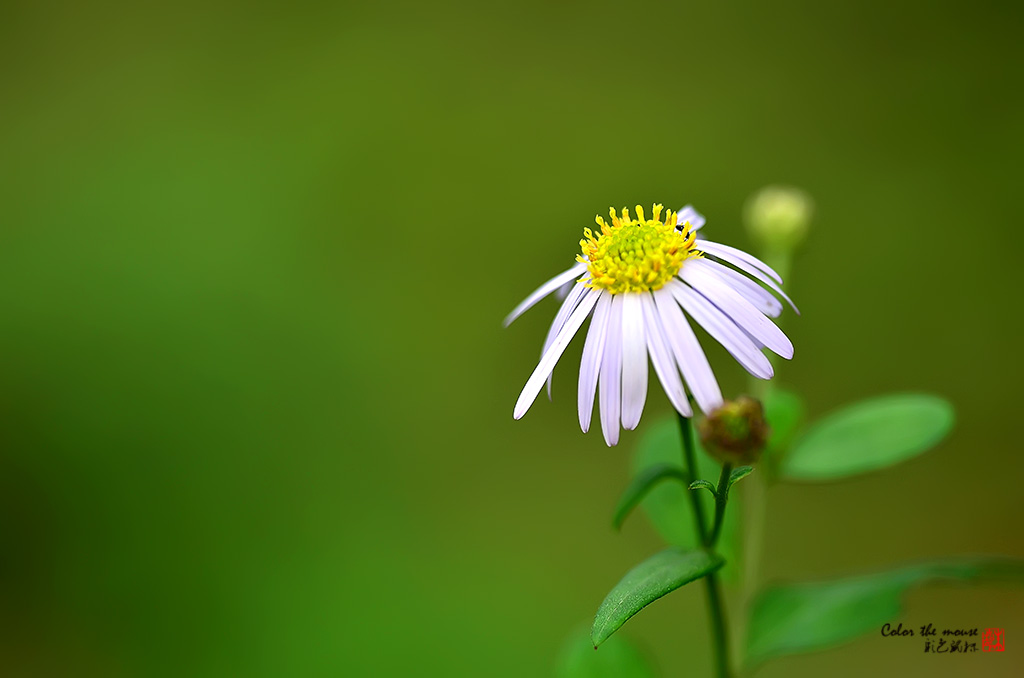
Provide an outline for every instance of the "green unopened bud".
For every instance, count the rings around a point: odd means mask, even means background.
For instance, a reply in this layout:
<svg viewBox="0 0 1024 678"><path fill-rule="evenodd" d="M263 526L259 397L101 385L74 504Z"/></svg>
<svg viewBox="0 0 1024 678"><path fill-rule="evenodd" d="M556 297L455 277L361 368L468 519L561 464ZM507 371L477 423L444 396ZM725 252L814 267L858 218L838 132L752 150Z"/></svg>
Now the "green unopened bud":
<svg viewBox="0 0 1024 678"><path fill-rule="evenodd" d="M806 193L796 188L779 186L770 186L764 188L752 196L748 201L745 208L745 224L751 236L769 251L782 252L791 252L801 243L806 236L813 211L813 201Z"/></svg>
<svg viewBox="0 0 1024 678"><path fill-rule="evenodd" d="M741 396L735 400L726 402L699 422L698 427L701 441L705 450L721 462L735 464L753 464L758 460L770 434L770 429L765 418L761 402L747 396Z"/></svg>

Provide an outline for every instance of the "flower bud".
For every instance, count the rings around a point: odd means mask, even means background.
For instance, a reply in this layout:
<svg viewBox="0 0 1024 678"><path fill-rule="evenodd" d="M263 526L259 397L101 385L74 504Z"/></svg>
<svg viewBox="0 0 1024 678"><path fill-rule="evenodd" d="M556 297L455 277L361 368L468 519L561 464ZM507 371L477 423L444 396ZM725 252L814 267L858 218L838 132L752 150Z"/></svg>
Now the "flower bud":
<svg viewBox="0 0 1024 678"><path fill-rule="evenodd" d="M701 441L705 450L722 463L741 464L752 464L757 461L769 437L770 429L765 418L761 402L748 396L741 396L735 400L728 401L701 420L698 425L698 429Z"/></svg>
<svg viewBox="0 0 1024 678"><path fill-rule="evenodd" d="M797 188L778 186L770 186L762 189L749 199L745 208L745 223L750 235L769 251L782 252L790 252L796 248L806 236L813 211L813 202L806 193Z"/></svg>

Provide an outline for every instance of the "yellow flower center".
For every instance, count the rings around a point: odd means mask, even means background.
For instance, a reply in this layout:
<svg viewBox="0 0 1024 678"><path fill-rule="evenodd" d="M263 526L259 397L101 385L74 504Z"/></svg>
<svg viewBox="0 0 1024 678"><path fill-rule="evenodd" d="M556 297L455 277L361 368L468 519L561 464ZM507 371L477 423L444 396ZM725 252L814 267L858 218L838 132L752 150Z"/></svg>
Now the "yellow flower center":
<svg viewBox="0 0 1024 678"><path fill-rule="evenodd" d="M702 255L694 248L695 236L688 222L676 227L676 212L668 211L664 221L659 221L663 206L655 203L652 219L646 220L642 206L636 205L637 218L631 219L627 208L623 208L621 217L617 216L614 208L610 209L611 226L600 215L595 218L601 232L595 235L589 228L584 229L584 238L580 242L582 253L577 260L588 265L590 277L587 287L607 290L613 294L654 290L661 288L677 274L686 259Z"/></svg>

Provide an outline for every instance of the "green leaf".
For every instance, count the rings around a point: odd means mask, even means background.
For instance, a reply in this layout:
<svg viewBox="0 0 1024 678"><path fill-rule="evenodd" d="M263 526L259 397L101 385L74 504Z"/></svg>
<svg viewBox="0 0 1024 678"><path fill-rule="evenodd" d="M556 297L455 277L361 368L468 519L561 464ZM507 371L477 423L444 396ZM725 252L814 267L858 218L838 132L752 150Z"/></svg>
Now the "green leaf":
<svg viewBox="0 0 1024 678"><path fill-rule="evenodd" d="M705 480L696 480L689 484L688 488L691 490L706 489L711 492L713 496L717 496L715 485L709 481Z"/></svg>
<svg viewBox="0 0 1024 678"><path fill-rule="evenodd" d="M663 479L675 479L685 483L687 477L678 465L663 463L653 465L644 469L636 475L621 497L613 515L613 524L616 529L620 528L625 519L651 489Z"/></svg>
<svg viewBox="0 0 1024 678"><path fill-rule="evenodd" d="M690 492L684 484L662 483L648 492L640 504L656 530L668 544L686 549L701 548L693 517ZM646 469L662 464L668 464L682 471L682 441L677 418L673 416L654 422L639 442L633 462L633 473L636 478ZM737 493L730 498L716 550L725 558L726 564L722 571L723 579L735 582L739 573L741 498ZM695 436L698 478L715 481L719 478L722 467L701 449L699 440ZM709 530L714 511L714 498L709 494L700 492L698 498L703 504Z"/></svg>
<svg viewBox="0 0 1024 678"><path fill-rule="evenodd" d="M864 575L824 582L790 584L772 587L761 593L755 601L750 619L746 655L748 664L752 666L774 657L829 648L868 632L878 632L883 624L895 622L901 611L901 597L912 586L936 580L969 581L981 579L1024 579L1024 561L1008 559L980 557L922 563L887 572Z"/></svg>
<svg viewBox="0 0 1024 678"><path fill-rule="evenodd" d="M788 448L805 418L805 408L802 398L794 392L771 386L764 395L762 402L766 418L771 429L771 433L766 448L765 455L770 456Z"/></svg>
<svg viewBox="0 0 1024 678"><path fill-rule="evenodd" d="M599 650L595 650L590 634L589 625L583 625L572 634L565 642L560 653L555 674L557 678L653 678L657 675L648 657L626 638L618 635L604 643Z"/></svg>
<svg viewBox="0 0 1024 678"><path fill-rule="evenodd" d="M684 551L680 549L670 548L651 557L628 572L603 601L595 617L591 637L595 646L600 645L636 613L655 600L675 590L720 568L725 563L721 557L703 550Z"/></svg>
<svg viewBox="0 0 1024 678"><path fill-rule="evenodd" d="M728 481L728 486L730 487L740 480L744 478L754 471L753 466L741 466L731 471Z"/></svg>
<svg viewBox="0 0 1024 678"><path fill-rule="evenodd" d="M953 408L947 401L934 396L914 394L898 394L866 400L833 413L815 424L796 441L780 463L778 477L788 480L828 480L846 477L887 467L921 454L942 440L952 428L955 417Z"/></svg>

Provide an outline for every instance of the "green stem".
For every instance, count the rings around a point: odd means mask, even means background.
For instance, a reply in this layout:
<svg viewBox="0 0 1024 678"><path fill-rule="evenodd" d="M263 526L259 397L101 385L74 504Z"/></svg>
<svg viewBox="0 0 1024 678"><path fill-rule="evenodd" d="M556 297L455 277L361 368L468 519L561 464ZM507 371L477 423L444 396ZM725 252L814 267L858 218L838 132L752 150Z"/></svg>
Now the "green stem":
<svg viewBox="0 0 1024 678"><path fill-rule="evenodd" d="M678 418L683 441L683 450L684 462L690 483L698 479L695 450L694 446L692 425L690 419L679 414ZM703 507L697 492L687 492L690 498L697 530L701 543L705 547L709 545L708 536Z"/></svg>
<svg viewBox="0 0 1024 678"><path fill-rule="evenodd" d="M712 573L704 577L713 637L716 674L717 678L730 678L728 635L726 625L724 607L717 573ZM698 533L702 544L707 549L712 549L720 527L721 517L724 513L724 501L716 501L716 517L713 534L708 533L704 517L703 507L696 491L689 491ZM691 482L697 479L696 457L693 436L692 424L689 418L679 415L680 428L683 440L683 454L687 472ZM728 473L725 477L727 486ZM720 487L723 486L720 478Z"/></svg>
<svg viewBox="0 0 1024 678"><path fill-rule="evenodd" d="M765 526L767 511L767 494L768 478L772 476L777 460L774 456L768 459L763 459L758 472L743 483L744 534L743 550L744 560L740 598L741 612L738 616L738 626L734 630L742 645L746 640L749 629L749 615L754 597L759 587L761 561L763 557ZM790 274L792 266L791 252L770 251L762 254L763 260L771 266L787 284L787 289L791 286ZM763 403L773 386L772 382L751 377L749 381L749 392ZM774 368L778 365L775 356L769 352L768 357ZM781 318L778 323L781 328L782 322Z"/></svg>
<svg viewBox="0 0 1024 678"><path fill-rule="evenodd" d="M714 522L709 545L713 548L716 544L721 531L729 490L729 481L733 466L729 463L725 463L722 468L716 492L715 513Z"/></svg>
<svg viewBox="0 0 1024 678"><path fill-rule="evenodd" d="M743 548L744 560L744 567L740 597L741 614L737 615L737 625L734 635L742 643L747 636L749 623L748 618L754 596L759 587L760 565L762 557L766 510L766 486L764 474L760 468L758 472L745 479L742 487L745 531ZM734 656L734 661L740 661L740 656Z"/></svg>
<svg viewBox="0 0 1024 678"><path fill-rule="evenodd" d="M717 573L711 573L704 578L705 582L714 643L714 654L717 678L730 678L728 639L723 603Z"/></svg>

